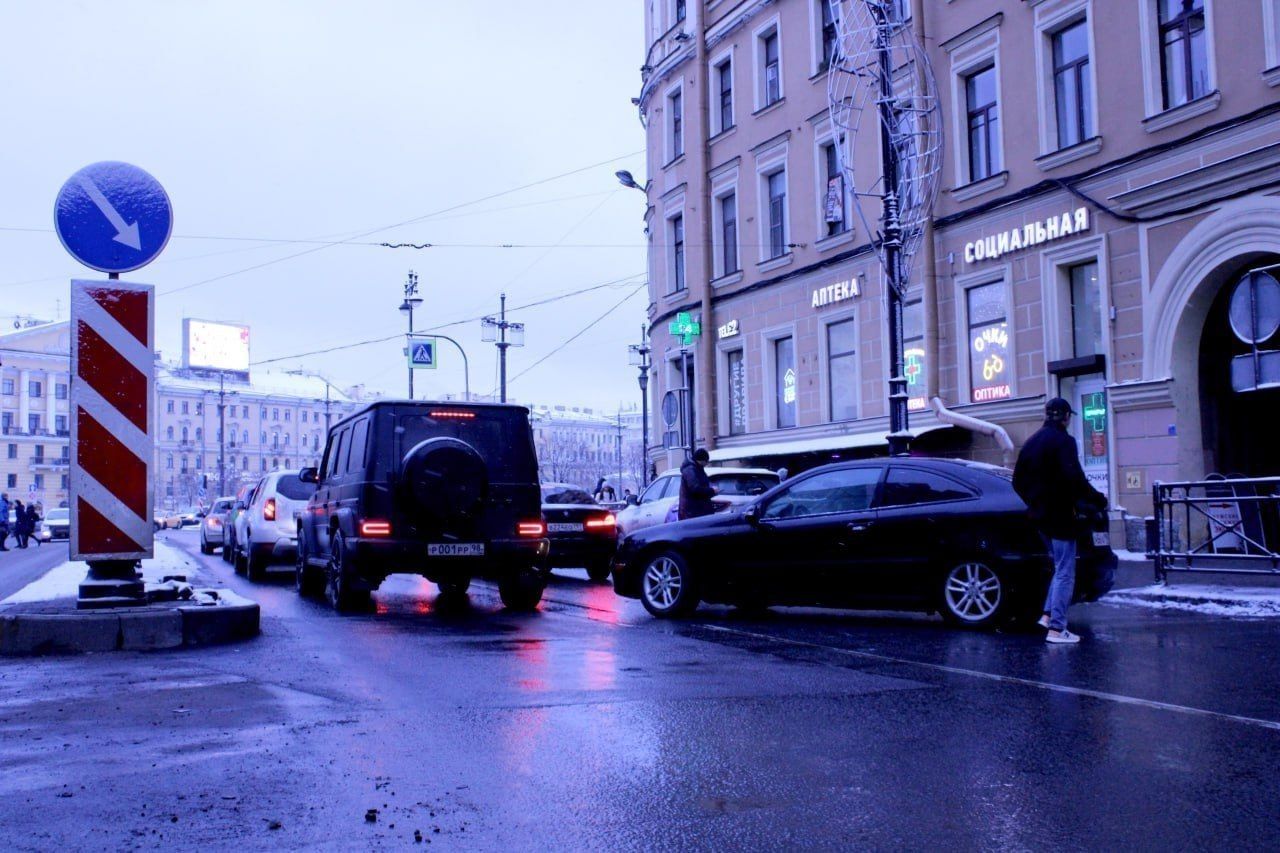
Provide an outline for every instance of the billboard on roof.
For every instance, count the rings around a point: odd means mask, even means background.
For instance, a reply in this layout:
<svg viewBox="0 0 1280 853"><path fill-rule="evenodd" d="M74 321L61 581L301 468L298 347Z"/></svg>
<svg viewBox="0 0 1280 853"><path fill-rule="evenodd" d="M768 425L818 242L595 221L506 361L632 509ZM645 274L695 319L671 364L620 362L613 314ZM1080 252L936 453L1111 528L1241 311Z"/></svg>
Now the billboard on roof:
<svg viewBox="0 0 1280 853"><path fill-rule="evenodd" d="M184 318L184 366L189 368L217 370L245 374L249 373L249 327L245 325L223 323L189 318Z"/></svg>

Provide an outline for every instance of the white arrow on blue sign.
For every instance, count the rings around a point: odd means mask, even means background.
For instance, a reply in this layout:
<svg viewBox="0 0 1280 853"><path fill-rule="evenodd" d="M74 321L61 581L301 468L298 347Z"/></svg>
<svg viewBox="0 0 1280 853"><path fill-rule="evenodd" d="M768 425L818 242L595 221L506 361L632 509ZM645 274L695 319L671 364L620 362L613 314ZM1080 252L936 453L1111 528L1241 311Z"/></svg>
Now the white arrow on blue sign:
<svg viewBox="0 0 1280 853"><path fill-rule="evenodd" d="M165 248L172 231L172 208L168 195L156 179L140 168L124 162L105 161L86 166L71 177L60 190L55 206L55 226L60 240L69 253L85 266L107 273L119 273L135 270L152 261Z"/></svg>
<svg viewBox="0 0 1280 853"><path fill-rule="evenodd" d="M411 341L409 349L409 365L415 369L433 369L437 368L436 357L436 346L437 342L435 338L416 338Z"/></svg>

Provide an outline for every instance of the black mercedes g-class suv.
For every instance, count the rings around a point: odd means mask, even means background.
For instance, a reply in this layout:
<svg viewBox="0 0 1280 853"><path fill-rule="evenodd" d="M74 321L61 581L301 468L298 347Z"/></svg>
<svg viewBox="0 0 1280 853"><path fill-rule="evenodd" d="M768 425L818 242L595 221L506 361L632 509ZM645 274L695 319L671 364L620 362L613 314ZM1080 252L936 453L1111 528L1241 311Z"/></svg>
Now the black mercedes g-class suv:
<svg viewBox="0 0 1280 853"><path fill-rule="evenodd" d="M320 467L301 470L300 479L318 484L298 522L297 588L302 595L318 596L322 591L335 609L343 611L367 607L370 595L390 573L420 574L438 585L442 593L463 593L476 575L496 581L505 606L525 611L537 607L548 579L545 561L549 546L541 513L538 469L527 408L513 405L446 402L387 401L373 403L331 427Z"/></svg>

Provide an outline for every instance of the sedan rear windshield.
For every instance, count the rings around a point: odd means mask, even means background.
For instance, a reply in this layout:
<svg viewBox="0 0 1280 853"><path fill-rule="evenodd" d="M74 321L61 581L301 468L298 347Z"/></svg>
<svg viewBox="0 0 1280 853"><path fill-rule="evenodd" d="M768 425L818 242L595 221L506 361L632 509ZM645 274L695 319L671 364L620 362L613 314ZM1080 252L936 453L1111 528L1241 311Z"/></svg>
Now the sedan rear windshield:
<svg viewBox="0 0 1280 853"><path fill-rule="evenodd" d="M69 509L52 509L45 515L45 521L69 521Z"/></svg>
<svg viewBox="0 0 1280 853"><path fill-rule="evenodd" d="M522 412L515 411L472 409L459 409L401 416L398 421L401 434L400 458L423 440L441 437L457 438L471 445L485 461L491 481L507 483L537 482L537 463L527 419Z"/></svg>
<svg viewBox="0 0 1280 853"><path fill-rule="evenodd" d="M296 475L285 475L280 477L277 483L277 492L289 500L307 501L316 489L316 485L302 482Z"/></svg>
<svg viewBox="0 0 1280 853"><path fill-rule="evenodd" d="M220 513L229 511L233 502L229 500L221 500L216 502L211 509L209 513Z"/></svg>
<svg viewBox="0 0 1280 853"><path fill-rule="evenodd" d="M712 483L720 495L727 496L748 496L761 494L779 483L778 477L761 474L721 474L710 478Z"/></svg>
<svg viewBox="0 0 1280 853"><path fill-rule="evenodd" d="M550 504L571 504L592 505L596 503L595 499L583 490L575 488L544 486L542 490L543 502Z"/></svg>

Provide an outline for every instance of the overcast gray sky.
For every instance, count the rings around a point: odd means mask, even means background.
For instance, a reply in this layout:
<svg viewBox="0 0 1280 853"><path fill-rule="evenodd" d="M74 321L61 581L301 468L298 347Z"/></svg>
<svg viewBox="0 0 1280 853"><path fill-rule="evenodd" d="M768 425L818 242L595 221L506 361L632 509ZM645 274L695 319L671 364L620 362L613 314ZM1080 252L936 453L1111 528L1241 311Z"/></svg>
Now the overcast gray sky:
<svg viewBox="0 0 1280 853"><path fill-rule="evenodd" d="M641 4L632 0L282 2L89 2L0 0L5 25L0 65L4 133L0 134L0 322L9 327L15 315L66 316L69 279L100 276L69 258L51 229L54 199L62 183L80 167L99 160L127 160L151 172L169 191L175 210L174 236L160 260L124 278L157 285L157 338L166 358L180 355L182 316L249 323L254 362L394 334L406 327L398 307L407 270L417 270L425 303L415 318L419 329L496 311L500 290L516 306L610 281L610 286L512 315L527 324L527 347L510 351L509 375L514 377L631 294L631 299L509 387L523 401L614 407L639 400L635 369L627 366L626 345L637 340L645 308L642 194L619 187L612 172L627 167L642 181L644 136L629 98L638 93L643 36ZM403 394L407 377L399 340L272 365L322 371L336 382ZM473 321L447 330L468 349L473 391L488 392L496 386L496 354ZM441 370L417 373L419 394L461 391L462 373L447 346ZM405 242L444 244L423 251L285 241L338 240L409 220L421 221L358 238L360 243ZM430 214L614 158L579 174L434 216Z"/></svg>

